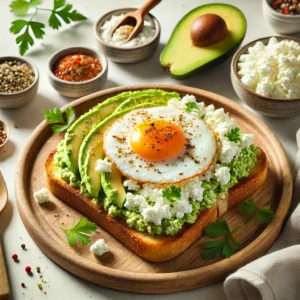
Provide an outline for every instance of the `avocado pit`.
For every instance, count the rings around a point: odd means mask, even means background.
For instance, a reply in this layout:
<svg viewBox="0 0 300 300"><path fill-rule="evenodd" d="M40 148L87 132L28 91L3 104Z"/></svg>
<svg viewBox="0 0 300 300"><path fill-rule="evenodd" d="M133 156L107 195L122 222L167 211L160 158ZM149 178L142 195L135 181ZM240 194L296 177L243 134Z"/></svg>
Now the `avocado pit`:
<svg viewBox="0 0 300 300"><path fill-rule="evenodd" d="M193 23L190 30L190 36L194 45L200 47L211 45L215 43L219 42L224 39L228 32L228 29L226 23L223 18L215 14L204 14L196 19Z"/></svg>

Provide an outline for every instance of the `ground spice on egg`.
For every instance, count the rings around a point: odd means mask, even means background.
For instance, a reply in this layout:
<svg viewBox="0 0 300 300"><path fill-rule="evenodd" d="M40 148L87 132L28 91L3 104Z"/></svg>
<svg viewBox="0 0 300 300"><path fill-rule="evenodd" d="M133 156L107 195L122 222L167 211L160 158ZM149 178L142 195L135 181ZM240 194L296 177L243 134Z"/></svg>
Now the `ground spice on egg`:
<svg viewBox="0 0 300 300"><path fill-rule="evenodd" d="M6 141L7 137L7 135L3 127L0 125L0 145L1 145Z"/></svg>
<svg viewBox="0 0 300 300"><path fill-rule="evenodd" d="M97 76L101 72L103 68L101 62L95 57L89 55L81 54L74 54L72 55L68 55L61 59L58 63L55 69L54 74L59 78L63 80L74 82L78 82L85 81L89 80Z"/></svg>
<svg viewBox="0 0 300 300"><path fill-rule="evenodd" d="M33 71L29 65L25 63L18 61L5 61L2 63L0 63L0 93L5 93L9 94L16 93L22 91L26 89L33 83L35 76Z"/></svg>

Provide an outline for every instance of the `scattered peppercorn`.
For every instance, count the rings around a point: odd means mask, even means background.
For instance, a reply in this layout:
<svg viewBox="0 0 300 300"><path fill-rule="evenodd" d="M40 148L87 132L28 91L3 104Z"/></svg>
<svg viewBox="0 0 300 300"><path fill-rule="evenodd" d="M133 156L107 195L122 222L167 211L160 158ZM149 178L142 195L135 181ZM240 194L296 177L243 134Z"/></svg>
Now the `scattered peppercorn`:
<svg viewBox="0 0 300 300"><path fill-rule="evenodd" d="M13 253L12 258L15 262L18 261L18 255L17 254L14 254Z"/></svg>
<svg viewBox="0 0 300 300"><path fill-rule="evenodd" d="M40 283L38 284L37 285L40 290L43 290L43 287L41 283Z"/></svg>
<svg viewBox="0 0 300 300"><path fill-rule="evenodd" d="M21 285L24 289L26 287L25 283L22 282Z"/></svg>
<svg viewBox="0 0 300 300"><path fill-rule="evenodd" d="M37 265L36 270L39 274L40 272L40 267L38 266Z"/></svg>
<svg viewBox="0 0 300 300"><path fill-rule="evenodd" d="M0 125L0 145L1 145L6 141L7 137L6 131L4 130L3 126Z"/></svg>
<svg viewBox="0 0 300 300"><path fill-rule="evenodd" d="M25 244L21 244L21 248L24 250L26 250L26 245Z"/></svg>
<svg viewBox="0 0 300 300"><path fill-rule="evenodd" d="M101 62L95 57L89 55L81 54L75 54L71 55L68 55L61 59L58 63L55 70L54 69L54 74L59 78L63 80L74 82L78 82L85 81L89 80L97 76L101 72L103 68Z"/></svg>
<svg viewBox="0 0 300 300"><path fill-rule="evenodd" d="M29 87L33 83L35 76L30 66L26 63L18 61L5 61L0 64L0 93L10 94L22 91Z"/></svg>
<svg viewBox="0 0 300 300"><path fill-rule="evenodd" d="M28 274L32 273L31 272L31 267L30 266L26 266L25 269L25 270L27 273Z"/></svg>
<svg viewBox="0 0 300 300"><path fill-rule="evenodd" d="M300 13L300 0L276 0L271 3L271 7L278 12L282 14L289 15L299 15Z"/></svg>

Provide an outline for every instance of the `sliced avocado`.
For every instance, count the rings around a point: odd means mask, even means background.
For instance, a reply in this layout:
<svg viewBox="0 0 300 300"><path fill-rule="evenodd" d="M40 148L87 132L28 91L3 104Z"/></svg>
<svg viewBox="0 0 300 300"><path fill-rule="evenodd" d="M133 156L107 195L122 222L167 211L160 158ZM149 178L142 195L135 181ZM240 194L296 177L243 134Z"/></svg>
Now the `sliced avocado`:
<svg viewBox="0 0 300 300"><path fill-rule="evenodd" d="M243 13L237 8L228 4L209 4L200 6L191 11L182 18L173 31L171 36L167 44L163 50L160 57L160 63L171 76L178 79L186 78L197 72L223 61L239 46L245 36L247 25L246 19ZM193 44L190 34L190 30L192 25L197 18L206 14L214 14L220 16L226 23L228 30L227 34L223 40L208 46L200 47Z"/></svg>
<svg viewBox="0 0 300 300"><path fill-rule="evenodd" d="M78 159L80 146L82 142L89 132L92 127L99 122L105 118L116 110L120 103L134 95L137 92L125 92L113 97L108 99L94 107L86 113L80 117L77 121L73 123L66 133L64 141L64 160L66 164L71 171L76 174L78 170Z"/></svg>
<svg viewBox="0 0 300 300"><path fill-rule="evenodd" d="M126 197L126 192L121 179L121 174L114 164L112 164L112 169L110 173L101 172L101 183L104 192L110 203L110 201L111 201L121 208L123 207ZM105 160L108 161L107 157Z"/></svg>
<svg viewBox="0 0 300 300"><path fill-rule="evenodd" d="M99 174L95 169L96 161L104 158L103 147L103 135L106 129L113 124L116 119L133 110L148 107L167 105L168 101L173 98L181 99L177 93L168 93L158 89L156 93L150 93L145 96L145 91L140 91L141 95L142 95L139 102L135 97L131 98L131 106L129 102L119 111L119 109L113 114L112 114L92 128L81 144L79 152L79 170L82 181L85 185L89 193L94 197L98 197L101 187L101 182ZM141 104L134 105L134 104L139 103Z"/></svg>

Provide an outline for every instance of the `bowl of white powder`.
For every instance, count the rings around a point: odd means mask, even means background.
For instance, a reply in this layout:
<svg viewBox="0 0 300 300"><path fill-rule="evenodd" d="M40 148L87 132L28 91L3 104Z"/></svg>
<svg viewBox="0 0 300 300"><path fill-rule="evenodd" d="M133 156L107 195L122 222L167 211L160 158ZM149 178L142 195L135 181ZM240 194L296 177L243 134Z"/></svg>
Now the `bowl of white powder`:
<svg viewBox="0 0 300 300"><path fill-rule="evenodd" d="M267 37L256 40L246 45L237 51L232 60L231 67L231 80L235 91L241 100L254 109L267 116L280 118L293 116L300 113L300 39L291 37L281 36L275 37Z"/></svg>
<svg viewBox="0 0 300 300"><path fill-rule="evenodd" d="M114 28L124 17L127 12L137 10L133 8L128 8L124 9L120 9L109 12L100 18L96 23L94 29L97 40L98 46L103 53L111 60L120 63L135 63L144 60L153 54L156 50L158 46L160 37L160 25L157 19L152 14L146 14L144 17L144 24L143 28L135 38L128 42L127 39L134 27L129 25L122 26L117 29L113 35L111 35Z"/></svg>

